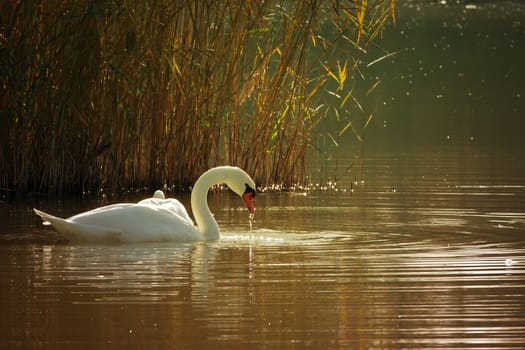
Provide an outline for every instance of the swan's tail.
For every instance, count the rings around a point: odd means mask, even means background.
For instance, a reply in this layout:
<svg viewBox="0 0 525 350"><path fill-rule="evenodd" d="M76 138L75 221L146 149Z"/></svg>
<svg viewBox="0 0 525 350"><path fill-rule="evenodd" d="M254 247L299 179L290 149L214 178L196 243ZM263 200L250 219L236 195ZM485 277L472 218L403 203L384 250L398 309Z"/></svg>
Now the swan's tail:
<svg viewBox="0 0 525 350"><path fill-rule="evenodd" d="M75 240L75 238L71 227L71 223L64 219L57 217L34 208L34 212L39 216L40 216L43 221L43 225L49 226L53 226L53 228L65 238L69 240Z"/></svg>
<svg viewBox="0 0 525 350"><path fill-rule="evenodd" d="M49 226L50 225L54 225L55 223L59 223L59 224L65 220L46 213L35 208L33 208L34 212L39 216L40 216L43 221L43 225Z"/></svg>
<svg viewBox="0 0 525 350"><path fill-rule="evenodd" d="M62 236L68 240L74 242L91 242L112 243L121 242L121 232L117 230L112 230L92 225L87 225L71 221L54 216L34 208L35 213L42 218L44 225L50 225Z"/></svg>

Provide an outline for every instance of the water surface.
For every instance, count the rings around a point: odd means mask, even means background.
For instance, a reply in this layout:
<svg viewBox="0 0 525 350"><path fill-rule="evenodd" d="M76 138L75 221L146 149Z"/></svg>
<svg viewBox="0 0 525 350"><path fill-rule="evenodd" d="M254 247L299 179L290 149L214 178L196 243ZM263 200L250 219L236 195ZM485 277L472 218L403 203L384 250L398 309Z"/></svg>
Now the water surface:
<svg viewBox="0 0 525 350"><path fill-rule="evenodd" d="M53 231L41 226L37 217L29 211L36 204L61 215L98 205L96 201L61 201L39 200L2 204L2 240L0 246L0 267L2 284L0 302L4 317L0 319L1 348L112 348L116 347L195 348L377 348L516 349L525 347L525 180L519 174L523 167L514 167L518 172L504 171L515 164L511 158L486 158L479 162L435 154L432 158L426 157L407 159L384 157L368 160L367 177L370 181L330 190L318 190L292 193L274 192L258 193L256 217L251 228L241 200L227 192L211 193L210 204L223 230L223 237L217 242L189 244L153 244L100 246L68 244L58 239ZM493 172L507 174L494 178ZM458 161L469 166L457 167Z"/></svg>

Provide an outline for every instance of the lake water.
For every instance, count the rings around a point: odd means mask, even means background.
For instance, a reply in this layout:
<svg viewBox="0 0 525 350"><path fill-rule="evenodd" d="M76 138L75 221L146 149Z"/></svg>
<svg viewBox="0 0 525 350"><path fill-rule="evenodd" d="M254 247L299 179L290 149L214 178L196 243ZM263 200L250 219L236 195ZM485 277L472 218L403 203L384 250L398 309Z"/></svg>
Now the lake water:
<svg viewBox="0 0 525 350"><path fill-rule="evenodd" d="M307 191L257 193L255 219L251 224L239 198L228 192L213 192L208 199L222 230L222 238L216 242L191 244L71 245L61 240L53 230L43 227L32 211L33 206L64 217L121 199L48 200L43 198L15 199L2 198L0 209L0 349L142 348L161 349L332 348L349 349L525 349L525 160L523 83L524 5L508 1L453 2L435 1L423 6L412 0L399 5L401 12L392 40L384 46L410 48L385 66L375 65L383 80L374 104L376 118L367 130L364 158L357 158L361 151L351 138L323 154L313 154L307 171L315 189ZM140 200L149 194L128 195L125 200ZM187 194L180 199L188 206ZM330 188L337 176L337 187Z"/></svg>
<svg viewBox="0 0 525 350"><path fill-rule="evenodd" d="M209 201L223 231L222 239L212 243L119 245L106 246L72 245L62 242L52 230L43 228L31 210L33 205L64 216L102 204L95 201L59 201L37 200L1 204L2 231L0 246L0 306L3 316L0 320L1 348L158 348L347 348L362 349L377 348L516 349L525 347L525 185L523 156L512 155L459 157L449 152L416 158L381 157L367 160L367 181L344 188L293 193L267 192L258 194L256 216L250 229L247 212L238 198L228 192L210 193Z"/></svg>

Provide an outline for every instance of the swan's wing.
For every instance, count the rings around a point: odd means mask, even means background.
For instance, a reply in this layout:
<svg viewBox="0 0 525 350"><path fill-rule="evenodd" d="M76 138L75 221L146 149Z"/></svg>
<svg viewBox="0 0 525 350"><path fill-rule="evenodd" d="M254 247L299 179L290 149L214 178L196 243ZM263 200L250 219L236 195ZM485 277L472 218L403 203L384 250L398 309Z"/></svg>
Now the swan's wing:
<svg viewBox="0 0 525 350"><path fill-rule="evenodd" d="M116 243L122 241L122 231L115 228L72 222L68 219L64 219L51 215L39 210L34 209L35 213L41 217L44 225L50 225L54 227L57 232L70 241L79 242L91 242Z"/></svg>
<svg viewBox="0 0 525 350"><path fill-rule="evenodd" d="M165 199L161 205L162 207L163 208L173 213L174 214L179 216L185 220L193 224L193 222L183 204L179 201L175 199Z"/></svg>
<svg viewBox="0 0 525 350"><path fill-rule="evenodd" d="M157 210L161 210L166 211L181 218L181 219L189 222L193 224L193 222L186 209L183 204L179 201L173 198L167 199L151 198L147 198L137 203L138 205L147 206Z"/></svg>
<svg viewBox="0 0 525 350"><path fill-rule="evenodd" d="M193 223L186 214L184 217L185 210L181 203L180 206L174 205L177 210L173 210L173 203L171 208L168 203L167 205L135 204L121 204L108 206L77 215L68 219L75 223L86 225L90 227L109 227L122 232L122 241L129 242L163 241L176 240L195 240L200 233L195 227ZM181 212L181 206L184 212Z"/></svg>
<svg viewBox="0 0 525 350"><path fill-rule="evenodd" d="M68 220L72 220L72 219L80 217L84 215L89 215L95 213L101 212L105 212L116 209L130 207L136 205L133 203L116 203L118 204L113 204L101 207L96 208L85 212L80 213L68 218Z"/></svg>
<svg viewBox="0 0 525 350"><path fill-rule="evenodd" d="M151 197L153 198L147 198L138 202L137 205L151 206L155 207L156 206L160 206L164 203L165 199L155 198Z"/></svg>

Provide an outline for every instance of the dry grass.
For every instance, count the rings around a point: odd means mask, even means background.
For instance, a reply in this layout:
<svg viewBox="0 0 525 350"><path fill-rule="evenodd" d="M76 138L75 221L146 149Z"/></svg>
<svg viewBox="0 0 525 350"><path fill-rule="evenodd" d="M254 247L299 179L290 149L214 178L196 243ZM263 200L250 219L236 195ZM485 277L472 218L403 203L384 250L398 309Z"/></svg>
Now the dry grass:
<svg viewBox="0 0 525 350"><path fill-rule="evenodd" d="M393 14L394 0L314 1L287 2L279 1L174 1L138 2L94 0L72 1L6 1L0 4L0 187L5 189L54 193L75 193L101 190L116 191L132 188L174 185L179 188L187 187L207 168L221 164L237 165L252 173L259 184L292 184L303 180L305 154L315 127L329 113L357 100L352 93L359 70L360 56ZM324 90L340 95L339 106L329 105L319 97Z"/></svg>

